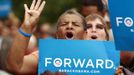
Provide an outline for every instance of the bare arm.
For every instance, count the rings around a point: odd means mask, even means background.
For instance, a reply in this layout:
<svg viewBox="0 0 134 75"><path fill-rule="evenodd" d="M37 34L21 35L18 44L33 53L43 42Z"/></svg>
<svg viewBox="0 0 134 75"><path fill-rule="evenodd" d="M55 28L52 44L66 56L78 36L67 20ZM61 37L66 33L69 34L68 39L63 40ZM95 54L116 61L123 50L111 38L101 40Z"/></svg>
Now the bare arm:
<svg viewBox="0 0 134 75"><path fill-rule="evenodd" d="M29 40L29 37L25 37L25 36L21 34L17 31L16 37L14 39L13 44L10 51L9 51L8 55L7 64L7 68L11 71L15 73L22 74L28 74L33 73L37 71L37 66L38 62L37 64L38 61L34 56L30 55L25 56L25 51L27 48ZM28 8L26 4L24 4L25 10L25 18L23 23L21 27L24 32L30 34L32 34L34 29L35 28L38 21L40 15L44 7L45 3L45 2L44 0L41 4L41 0L38 0L36 4L36 0L33 0L32 4L29 10L29 8Z"/></svg>

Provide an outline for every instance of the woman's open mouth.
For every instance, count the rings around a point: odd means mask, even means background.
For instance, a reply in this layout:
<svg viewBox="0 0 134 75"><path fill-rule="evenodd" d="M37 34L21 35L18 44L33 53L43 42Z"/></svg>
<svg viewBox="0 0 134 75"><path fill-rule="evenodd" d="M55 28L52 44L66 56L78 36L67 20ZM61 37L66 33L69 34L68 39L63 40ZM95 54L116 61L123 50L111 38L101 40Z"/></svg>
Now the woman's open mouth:
<svg viewBox="0 0 134 75"><path fill-rule="evenodd" d="M97 38L97 36L96 35L92 35L91 38L92 40L96 40Z"/></svg>
<svg viewBox="0 0 134 75"><path fill-rule="evenodd" d="M66 32L66 36L65 34L66 39L70 40L73 39L74 39L74 34L71 32Z"/></svg>

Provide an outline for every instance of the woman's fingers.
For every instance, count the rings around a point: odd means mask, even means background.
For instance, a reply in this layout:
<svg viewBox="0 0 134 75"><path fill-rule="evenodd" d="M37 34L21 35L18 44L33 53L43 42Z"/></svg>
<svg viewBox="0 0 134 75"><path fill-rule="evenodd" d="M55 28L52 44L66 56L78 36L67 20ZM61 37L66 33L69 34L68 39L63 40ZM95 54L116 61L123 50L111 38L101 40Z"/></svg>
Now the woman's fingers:
<svg viewBox="0 0 134 75"><path fill-rule="evenodd" d="M24 4L25 11L28 11L29 9L27 5L28 4Z"/></svg>
<svg viewBox="0 0 134 75"><path fill-rule="evenodd" d="M30 10L33 10L35 6L36 0L33 0L32 4L31 5Z"/></svg>
<svg viewBox="0 0 134 75"><path fill-rule="evenodd" d="M41 13L44 7L46 2L44 1L43 1L38 10L40 13Z"/></svg>
<svg viewBox="0 0 134 75"><path fill-rule="evenodd" d="M36 5L34 9L37 10L39 8L41 1L42 0L38 0Z"/></svg>

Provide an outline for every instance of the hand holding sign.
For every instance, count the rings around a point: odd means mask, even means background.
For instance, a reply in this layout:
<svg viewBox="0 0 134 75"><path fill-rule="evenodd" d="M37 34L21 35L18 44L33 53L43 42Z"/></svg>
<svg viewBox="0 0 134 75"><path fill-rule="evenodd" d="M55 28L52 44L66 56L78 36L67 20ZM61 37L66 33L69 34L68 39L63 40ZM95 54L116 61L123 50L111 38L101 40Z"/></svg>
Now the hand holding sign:
<svg viewBox="0 0 134 75"><path fill-rule="evenodd" d="M31 5L30 10L27 5L28 4L24 4L25 11L25 15L24 18L25 16L24 21L22 25L23 30L28 33L32 33L32 32L35 27L35 26L37 23L39 19L39 17L44 7L46 2L44 0L41 4L41 0L38 0L36 3L36 0L33 0L33 1Z"/></svg>

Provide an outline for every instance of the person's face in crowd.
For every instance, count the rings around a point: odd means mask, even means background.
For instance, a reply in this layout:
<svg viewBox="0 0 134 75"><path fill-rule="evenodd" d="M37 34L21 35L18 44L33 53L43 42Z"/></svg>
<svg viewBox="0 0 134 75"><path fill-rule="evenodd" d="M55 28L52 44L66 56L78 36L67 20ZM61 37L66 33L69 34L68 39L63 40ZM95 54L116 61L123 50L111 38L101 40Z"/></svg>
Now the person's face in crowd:
<svg viewBox="0 0 134 75"><path fill-rule="evenodd" d="M83 23L81 18L78 16L74 14L67 14L63 16L62 16L58 25L57 32L57 38L62 39L70 39L68 40L75 39L83 39L84 29Z"/></svg>
<svg viewBox="0 0 134 75"><path fill-rule="evenodd" d="M45 38L49 36L50 36L51 31L51 27L49 23L44 23L40 28L40 36L41 38Z"/></svg>
<svg viewBox="0 0 134 75"><path fill-rule="evenodd" d="M98 13L98 9L97 6L83 6L82 9L81 13L86 17L87 16L93 13Z"/></svg>
<svg viewBox="0 0 134 75"><path fill-rule="evenodd" d="M43 33L48 32L52 29L51 28L49 23L45 23L41 26L40 30L42 33L45 32Z"/></svg>
<svg viewBox="0 0 134 75"><path fill-rule="evenodd" d="M104 27L105 29L105 25L101 22L101 20L97 18L95 20L89 21L91 20L87 21L87 28L86 35L85 39L88 40L106 40L106 33Z"/></svg>

